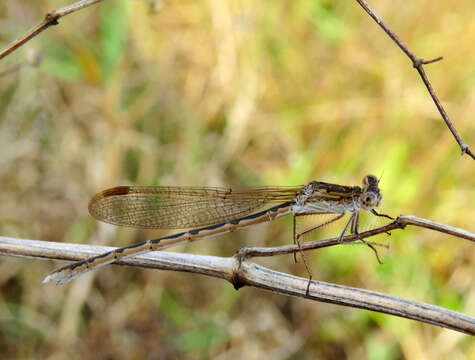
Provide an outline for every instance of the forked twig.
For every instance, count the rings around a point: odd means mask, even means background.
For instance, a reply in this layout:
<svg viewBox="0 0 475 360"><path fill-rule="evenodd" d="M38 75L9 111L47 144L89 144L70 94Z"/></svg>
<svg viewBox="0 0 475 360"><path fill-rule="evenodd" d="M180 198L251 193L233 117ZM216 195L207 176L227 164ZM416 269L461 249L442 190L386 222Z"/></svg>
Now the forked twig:
<svg viewBox="0 0 475 360"><path fill-rule="evenodd" d="M475 160L475 155L459 135L452 122L441 103L426 74L423 65L430 64L442 60L442 57L438 57L430 60L425 60L415 55L406 45L383 20L365 0L356 0L357 2L384 31L397 45L409 58L412 62L413 66L417 71L426 87L438 110L450 131L459 145L461 150L462 155L466 154Z"/></svg>
<svg viewBox="0 0 475 360"><path fill-rule="evenodd" d="M103 1L104 0L81 0L74 3L64 7L52 11L46 14L42 22L41 22L28 31L27 34L11 43L4 49L0 51L0 60L2 59L32 39L48 28L54 25L58 25L58 20L63 17L72 13L80 10L87 7Z"/></svg>
<svg viewBox="0 0 475 360"><path fill-rule="evenodd" d="M357 234L351 234L343 237L344 243L351 243L355 241L374 236L383 233L387 233L392 230L399 229L403 229L408 225L426 228L475 242L475 234L463 229L421 218L414 215L401 215L389 223ZM264 257L294 253L300 250L305 251L317 249L336 245L340 244L339 237L335 237L326 239L306 242L302 243L300 248L296 245L287 245L276 247L250 247L239 249L237 256L241 258Z"/></svg>
<svg viewBox="0 0 475 360"><path fill-rule="evenodd" d="M234 283L237 277L241 285L247 285L261 288L284 294L306 298L313 300L379 312L415 320L447 328L475 336L475 318L470 316L433 305L372 291L318 281L311 282L308 294L306 294L308 280L268 269L254 263L237 261L235 257L227 258L168 252L152 252L132 258L120 260L117 264L131 266L197 273L224 279ZM0 254L6 255L45 259L56 259L77 261L112 250L113 247L95 246L28 240L0 237Z"/></svg>

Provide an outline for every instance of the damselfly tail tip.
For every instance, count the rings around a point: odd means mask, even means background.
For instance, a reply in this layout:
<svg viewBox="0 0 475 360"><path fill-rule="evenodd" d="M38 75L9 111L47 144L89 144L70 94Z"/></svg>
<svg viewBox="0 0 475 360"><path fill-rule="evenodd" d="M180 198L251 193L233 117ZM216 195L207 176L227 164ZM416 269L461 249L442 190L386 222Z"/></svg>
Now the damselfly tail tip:
<svg viewBox="0 0 475 360"><path fill-rule="evenodd" d="M47 282L53 281L52 277L53 276L49 275L47 276L42 280L42 284L49 283Z"/></svg>
<svg viewBox="0 0 475 360"><path fill-rule="evenodd" d="M59 272L54 272L48 275L43 279L42 283L44 284L49 282L53 282L57 284L64 284L68 282L74 278L75 277L70 274L68 274L63 271L57 271Z"/></svg>

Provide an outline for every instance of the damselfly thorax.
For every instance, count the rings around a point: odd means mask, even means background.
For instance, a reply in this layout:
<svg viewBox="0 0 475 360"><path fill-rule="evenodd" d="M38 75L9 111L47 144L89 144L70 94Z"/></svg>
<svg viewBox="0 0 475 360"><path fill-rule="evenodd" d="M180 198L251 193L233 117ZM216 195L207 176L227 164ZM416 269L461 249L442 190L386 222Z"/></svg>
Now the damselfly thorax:
<svg viewBox="0 0 475 360"><path fill-rule="evenodd" d="M51 281L65 283L81 274L111 263L119 259L144 253L150 251L161 250L175 245L222 234L241 228L273 220L290 214L294 216L293 242L297 243L300 236L341 218L347 213L352 214L340 236L340 241L350 224L352 233L357 233L359 215L362 210L368 210L378 216L374 208L380 205L382 197L378 184L380 180L372 174L363 177L362 186L346 186L317 181L313 181L304 186L290 187L266 187L246 189L214 188L209 187L121 186L105 190L94 196L89 203L89 213L98 220L116 225L146 229L172 229L195 228L184 232L142 242L71 264L57 270L45 278L44 282ZM295 231L295 217L315 214L336 214L333 219L299 234ZM267 206L266 210L258 210Z"/></svg>

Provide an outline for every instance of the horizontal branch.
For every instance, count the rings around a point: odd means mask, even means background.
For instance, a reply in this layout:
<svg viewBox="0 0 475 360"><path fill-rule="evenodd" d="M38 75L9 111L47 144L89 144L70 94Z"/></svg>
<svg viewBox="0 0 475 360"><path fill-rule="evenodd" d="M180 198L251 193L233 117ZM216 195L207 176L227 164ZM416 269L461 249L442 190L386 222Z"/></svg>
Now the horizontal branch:
<svg viewBox="0 0 475 360"><path fill-rule="evenodd" d="M440 307L377 292L318 281L312 281L307 295L306 293L308 280L272 270L248 261L241 263L234 257L227 258L168 252L152 252L132 258L121 260L117 264L130 266L197 273L227 280L235 285L237 278L240 285L247 285L261 288L284 294L306 298L313 300L364 309L411 319L451 329L468 334L475 335L475 318ZM28 240L0 237L0 255L15 256L43 259L69 260L76 261L116 249L111 247L82 245L63 243Z"/></svg>
<svg viewBox="0 0 475 360"><path fill-rule="evenodd" d="M362 240L379 234L384 233L397 229L403 229L408 225L425 228L468 240L475 242L475 234L469 231L442 223L436 222L413 215L401 215L387 224L360 233L347 235L342 238L343 243L351 243L358 240ZM294 253L301 250L305 251L317 249L341 244L338 237L334 237L326 239L306 242L299 246L295 244L275 247L250 247L242 248L238 253L241 258L264 257L287 254Z"/></svg>

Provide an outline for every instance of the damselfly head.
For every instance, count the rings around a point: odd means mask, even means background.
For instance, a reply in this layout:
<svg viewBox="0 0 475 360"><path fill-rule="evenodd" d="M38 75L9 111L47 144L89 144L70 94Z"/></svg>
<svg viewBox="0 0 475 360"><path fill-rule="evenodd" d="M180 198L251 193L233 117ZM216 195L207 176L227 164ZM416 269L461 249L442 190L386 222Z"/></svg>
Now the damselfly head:
<svg viewBox="0 0 475 360"><path fill-rule="evenodd" d="M379 181L377 177L373 175L368 175L363 178L362 185L362 192L360 196L360 200L361 206L365 209L372 209L375 207L379 206L382 198L382 195L378 186Z"/></svg>

